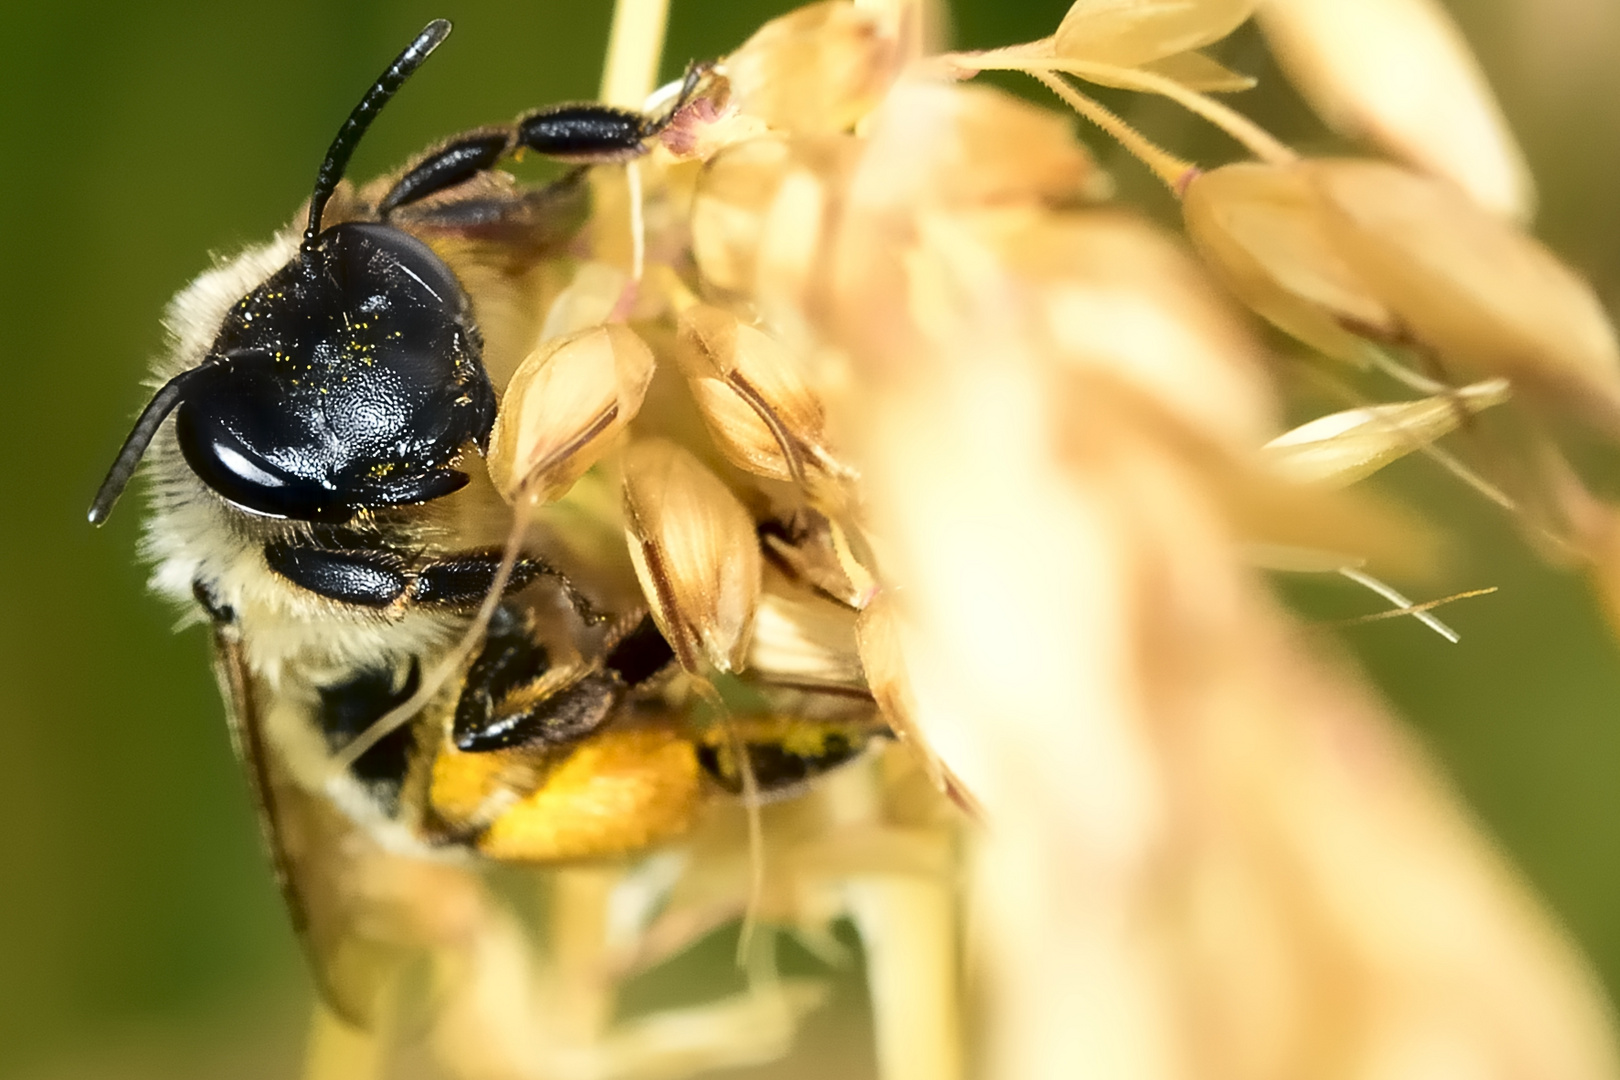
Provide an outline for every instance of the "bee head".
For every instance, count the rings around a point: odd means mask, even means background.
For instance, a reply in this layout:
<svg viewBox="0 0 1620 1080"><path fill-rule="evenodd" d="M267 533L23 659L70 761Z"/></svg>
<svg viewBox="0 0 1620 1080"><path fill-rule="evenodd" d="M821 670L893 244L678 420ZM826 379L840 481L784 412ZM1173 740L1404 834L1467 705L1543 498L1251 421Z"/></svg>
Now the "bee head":
<svg viewBox="0 0 1620 1080"><path fill-rule="evenodd" d="M104 521L162 422L175 411L178 444L191 470L222 498L254 514L313 521L345 521L359 511L420 503L457 491L469 478L451 467L470 442L483 451L495 418L496 398L480 359L480 344L466 295L451 271L424 243L387 224L351 222L322 229L321 215L364 131L382 106L450 31L449 23L438 19L426 28L372 86L338 133L319 170L300 253L229 311L206 358L160 388L137 421L94 500L88 518Z"/></svg>

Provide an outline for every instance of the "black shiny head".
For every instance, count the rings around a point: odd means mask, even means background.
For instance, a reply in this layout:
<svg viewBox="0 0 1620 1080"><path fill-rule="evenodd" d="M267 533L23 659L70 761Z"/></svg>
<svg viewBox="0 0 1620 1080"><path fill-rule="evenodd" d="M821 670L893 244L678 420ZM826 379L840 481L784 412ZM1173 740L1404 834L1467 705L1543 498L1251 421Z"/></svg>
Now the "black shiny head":
<svg viewBox="0 0 1620 1080"><path fill-rule="evenodd" d="M360 511L420 503L449 494L468 481L453 465L469 443L484 450L495 416L496 398L480 359L481 346L467 297L448 267L421 241L386 224L350 222L321 230L321 214L355 146L377 111L451 29L441 20L430 24L375 83L335 138L317 178L306 235L297 256L230 310L206 359L160 389L133 428L90 509L91 522L104 521L162 421L176 409L176 432L183 455L194 472L224 499L255 514L312 521L343 521Z"/></svg>
<svg viewBox="0 0 1620 1080"><path fill-rule="evenodd" d="M482 366L467 299L447 267L423 243L388 225L350 223L327 229L316 248L284 267L230 310L206 361L191 379L176 415L176 433L186 461L202 480L229 501L255 513L302 520L343 521L359 510L421 503L451 493L467 483L466 475L448 467L470 442L483 448L495 416L495 395Z"/></svg>

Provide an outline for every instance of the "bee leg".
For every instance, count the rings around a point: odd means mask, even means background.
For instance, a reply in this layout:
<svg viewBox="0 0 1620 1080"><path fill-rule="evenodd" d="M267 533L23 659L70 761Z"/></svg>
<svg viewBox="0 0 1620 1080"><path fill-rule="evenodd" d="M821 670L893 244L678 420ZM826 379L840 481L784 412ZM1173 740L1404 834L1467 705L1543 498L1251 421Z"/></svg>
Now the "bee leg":
<svg viewBox="0 0 1620 1080"><path fill-rule="evenodd" d="M654 677L671 664L675 656L649 616L644 617L610 647L600 663L563 670L550 669L545 651L530 635L525 624L493 621L482 652L469 670L455 714L451 737L459 751L479 753L521 746L530 747L562 745L582 739L608 722L628 690Z"/></svg>
<svg viewBox="0 0 1620 1080"><path fill-rule="evenodd" d="M527 113L510 126L482 128L454 137L430 151L400 177L378 204L378 213L385 219L393 210L465 182L478 173L494 167L503 158L527 149L558 161L585 165L627 162L646 153L646 141L660 134L692 97L711 64L692 64L674 102L665 112L656 116L598 103L579 103L550 106Z"/></svg>
<svg viewBox="0 0 1620 1080"><path fill-rule="evenodd" d="M481 603L493 587L503 556L501 551L492 549L466 552L420 565L415 572L409 591L413 602L451 606L471 606ZM598 610L567 576L543 561L531 557L519 556L503 590L503 596L519 592L542 575L555 578L568 602L585 624L593 626L604 622L607 616Z"/></svg>
<svg viewBox="0 0 1620 1080"><path fill-rule="evenodd" d="M877 732L871 723L779 719L766 717L734 720L732 732L717 727L705 732L697 744L699 765L724 789L735 795L744 795L743 773L736 759L737 748L746 757L761 799L772 800L797 794L818 777L857 758Z"/></svg>
<svg viewBox="0 0 1620 1080"><path fill-rule="evenodd" d="M589 213L590 192L585 181L587 169L576 167L549 184L537 187L511 187L503 184L469 185L458 189L452 198L416 203L407 209L412 230L457 235L482 242L526 259L539 259L567 245L583 225Z"/></svg>
<svg viewBox="0 0 1620 1080"><path fill-rule="evenodd" d="M385 219L393 210L455 186L490 168L514 150L514 130L509 127L479 129L453 137L432 150L402 175L378 204L378 213Z"/></svg>
<svg viewBox="0 0 1620 1080"><path fill-rule="evenodd" d="M385 608L403 596L410 585L400 558L387 552L371 551L336 550L273 542L263 548L266 563L272 571L296 585L325 598L362 607Z"/></svg>
<svg viewBox="0 0 1620 1080"><path fill-rule="evenodd" d="M461 553L421 565L416 569L410 588L411 599L416 603L449 606L469 606L481 603L493 585L502 559L500 550ZM539 577L548 574L559 576L548 564L536 559L519 556L503 591L508 594L520 591Z"/></svg>
<svg viewBox="0 0 1620 1080"><path fill-rule="evenodd" d="M195 578L192 584L192 595L203 609L215 626L228 626L236 622L236 614L233 608L221 600L212 586L201 578Z"/></svg>
<svg viewBox="0 0 1620 1080"><path fill-rule="evenodd" d="M396 209L461 184L519 150L528 149L562 162L593 164L627 161L645 153L644 139L649 138L647 120L641 113L594 103L553 106L522 117L512 127L479 129L444 142L405 172L378 204L378 212L384 219Z"/></svg>
<svg viewBox="0 0 1620 1080"><path fill-rule="evenodd" d="M481 602L493 582L501 557L499 552L469 552L409 568L401 556L385 550L337 549L274 542L263 548L266 563L273 572L310 592L340 602L368 608L386 608L400 601L439 606L467 606ZM541 575L555 572L540 560L519 557L506 588L507 593L520 591Z"/></svg>
<svg viewBox="0 0 1620 1080"><path fill-rule="evenodd" d="M516 122L517 142L514 149L528 149L559 161L583 164L603 164L627 161L646 153L645 142L660 135L693 97L702 79L713 67L712 62L690 64L681 86L670 106L661 114L653 115L596 103L566 104L539 109L523 116Z"/></svg>

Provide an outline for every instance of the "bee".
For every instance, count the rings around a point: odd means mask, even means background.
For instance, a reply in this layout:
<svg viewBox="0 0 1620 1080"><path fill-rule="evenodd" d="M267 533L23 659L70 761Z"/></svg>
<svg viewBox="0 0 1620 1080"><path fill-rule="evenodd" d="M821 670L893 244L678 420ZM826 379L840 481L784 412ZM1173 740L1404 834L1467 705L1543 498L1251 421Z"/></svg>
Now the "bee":
<svg viewBox="0 0 1620 1080"><path fill-rule="evenodd" d="M215 668L289 909L329 1008L354 1025L374 1024L396 965L378 959L401 944L468 940L468 933L422 930L470 887L480 911L492 902L468 882L487 864L630 865L696 829L712 806L795 795L887 734L856 659L853 607L809 570L827 535L820 517L749 496L746 543L759 589L736 671L704 679L665 598L647 592L648 552L629 542L614 460L606 456L538 510L516 508L485 466L509 381L546 332L547 315L576 275L595 169L635 161L703 91L709 68L696 65L655 112L579 103L551 107L443 140L390 175L356 189L343 178L351 154L386 102L451 32L444 20L431 22L366 91L325 153L307 209L283 232L204 273L173 300L167 319L173 346L153 372L158 387L117 454L88 514L102 523L144 459L152 496L144 543L156 590L211 626ZM575 166L547 184L521 184L497 166L524 151ZM705 477L729 475L715 453L690 458Z"/></svg>

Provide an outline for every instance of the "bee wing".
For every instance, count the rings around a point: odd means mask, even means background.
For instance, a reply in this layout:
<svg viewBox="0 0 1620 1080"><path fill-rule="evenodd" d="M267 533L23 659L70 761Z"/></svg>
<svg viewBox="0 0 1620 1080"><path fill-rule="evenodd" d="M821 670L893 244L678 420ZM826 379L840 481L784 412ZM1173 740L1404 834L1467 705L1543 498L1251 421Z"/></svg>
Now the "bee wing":
<svg viewBox="0 0 1620 1080"><path fill-rule="evenodd" d="M338 1016L360 1028L374 1028L391 990L409 963L437 944L453 937L477 912L482 892L471 872L389 853L322 795L297 782L264 736L264 690L245 665L239 641L226 629L215 632L215 669L225 701L233 740L248 777L265 843L295 931L308 957L320 995Z"/></svg>

